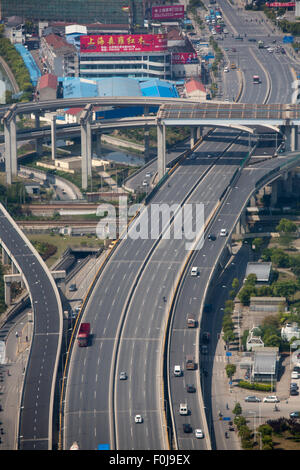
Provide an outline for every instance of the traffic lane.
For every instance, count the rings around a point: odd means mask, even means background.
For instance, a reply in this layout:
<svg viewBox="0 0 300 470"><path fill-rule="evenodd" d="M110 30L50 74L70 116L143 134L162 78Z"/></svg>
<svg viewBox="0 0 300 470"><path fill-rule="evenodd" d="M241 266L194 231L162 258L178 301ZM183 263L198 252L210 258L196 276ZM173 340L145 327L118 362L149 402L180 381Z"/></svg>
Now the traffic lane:
<svg viewBox="0 0 300 470"><path fill-rule="evenodd" d="M159 379L156 374L156 366L160 358L160 348L161 346L158 332L155 336L146 339L137 337L130 332L132 337L122 339L122 353L120 356L118 374L121 369L128 372L128 380L120 380L117 376L116 391L117 440L117 449L131 449L134 442L135 449L156 449L161 448L162 438L162 431L161 426L157 427L157 422L161 421L160 410L164 403L159 398L147 385L149 378L154 382ZM143 423L135 423L134 417L139 413L143 418ZM130 436L128 433L128 427L130 427Z"/></svg>
<svg viewBox="0 0 300 470"><path fill-rule="evenodd" d="M293 92L292 85L294 79L289 66L287 67L285 63L282 63L282 56L275 53L276 52L271 53L266 50L268 49L257 49L257 55L262 63L263 62L269 73L272 81L272 87L269 101L273 103L287 103L291 102L291 96Z"/></svg>
<svg viewBox="0 0 300 470"><path fill-rule="evenodd" d="M210 332L210 341L212 360L204 365L208 372L207 376L202 375L202 389L205 403L207 407L207 420L211 428L214 421L214 428L211 433L212 444L213 448L217 448L216 441L220 446L220 442L224 444L224 425L219 421L218 410L221 410L224 416L232 417L231 411L226 411L226 402L229 402L227 394L223 392L226 379L225 372L226 358L223 344L219 340L219 335L222 329L223 308L228 297L228 291L222 288L223 285L230 286L234 278L238 278L241 286L244 278L249 257L249 245L243 245L235 256L233 261L229 265L223 272L217 282L212 284L208 296L206 303L211 304L212 308L210 313L203 314L202 319L203 330ZM226 447L235 445L235 440L231 439L230 441L226 440Z"/></svg>
<svg viewBox="0 0 300 470"><path fill-rule="evenodd" d="M204 430L201 415L199 411L199 400L197 386L197 376L199 373L199 361L195 358L196 365L196 370L187 370L185 366L186 355L194 355L197 339L197 334L196 330L189 329L185 328L184 330L175 330L172 334L172 342L171 349L173 359L170 365L170 377L172 404L175 425L178 445L178 449L191 449L195 448L201 450L206 450L207 448L205 439L196 439L194 433L196 428ZM185 416L180 415L179 408L181 403L186 403L188 406L189 414ZM181 365L183 372L182 377L174 377L174 365ZM183 428L183 424L190 424L192 428L192 433L188 434L184 433ZM196 389L196 393L188 393L186 389L186 385L195 385Z"/></svg>

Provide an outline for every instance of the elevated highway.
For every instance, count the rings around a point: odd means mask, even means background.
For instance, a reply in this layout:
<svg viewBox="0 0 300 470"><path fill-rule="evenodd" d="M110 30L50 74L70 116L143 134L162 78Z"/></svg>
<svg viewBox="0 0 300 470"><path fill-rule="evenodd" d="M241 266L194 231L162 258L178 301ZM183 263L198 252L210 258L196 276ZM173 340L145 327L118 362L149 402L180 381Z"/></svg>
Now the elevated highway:
<svg viewBox="0 0 300 470"><path fill-rule="evenodd" d="M18 449L23 450L51 450L53 443L53 412L56 378L62 338L62 308L59 293L54 281L48 269L34 248L7 212L4 207L0 204L0 237L2 246L20 272L28 290L31 302L32 318L34 325L34 333L30 350L30 358L25 370L23 389L19 413Z"/></svg>

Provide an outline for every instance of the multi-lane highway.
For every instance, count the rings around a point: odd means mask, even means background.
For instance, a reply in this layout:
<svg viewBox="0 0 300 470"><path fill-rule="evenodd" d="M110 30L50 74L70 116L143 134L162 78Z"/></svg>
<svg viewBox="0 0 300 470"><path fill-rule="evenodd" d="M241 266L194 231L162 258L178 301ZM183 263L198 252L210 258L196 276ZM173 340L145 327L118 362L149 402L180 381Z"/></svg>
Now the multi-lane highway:
<svg viewBox="0 0 300 470"><path fill-rule="evenodd" d="M109 443L112 448L125 449L162 449L168 447L167 436L170 424L165 422L162 411L165 405L165 398L162 388L164 334L170 302L176 281L187 255L183 248L183 240L150 240L145 237L133 241L129 236L117 248L101 274L84 312L84 320L92 323L92 345L86 349L75 347L72 355L67 384L64 429L64 448L68 448L75 439L82 449L96 449L98 444ZM221 195L246 152L248 143L237 142L231 150L231 156L221 154L226 149L226 139L234 133L222 131L219 136L215 133L188 159L180 166L152 200L150 204L194 202L204 202L206 221L216 207ZM201 275L196 279L187 278L174 319L174 336L171 341L171 350L179 357L172 357L172 365L178 360L182 364L182 356L198 345L196 331L188 333L182 323L186 315L186 301L190 302L197 313L201 311L201 294L205 293L210 274L216 261L224 246L225 240L218 237L215 242L205 242L197 260ZM279 60L270 54L266 57L259 57L264 53L243 43L240 47L239 59L245 78L245 86L242 98L244 102L260 103L266 101L289 102L290 90L273 80L269 68L282 67ZM271 167L279 164L278 160L249 169L245 168L240 179L231 192L216 220L214 229L217 234L224 225L231 230L243 205L246 201L260 176L270 171ZM207 448L207 441L183 437L181 415L175 425L179 447L184 449L197 448ZM188 417L193 427L204 428L203 411L199 405L199 397L197 393L189 400L193 413ZM184 392L185 376L172 379L172 394L173 414L177 412ZM252 85L252 77L259 67L263 79L260 85ZM145 228L139 226L140 218L132 224L129 234ZM119 380L120 371L127 372L128 380ZM135 414L143 416L143 423L135 423ZM199 372L191 372L194 376L199 391ZM235 40L227 38L229 47L237 46ZM230 19L234 12L229 10L225 13ZM241 28L245 26L239 21L235 28Z"/></svg>
<svg viewBox="0 0 300 470"><path fill-rule="evenodd" d="M182 248L183 240L163 240L158 243L152 239L132 240L129 236L117 249L110 262L102 273L85 312L84 320L92 322L93 345L85 350L74 348L69 375L65 415L65 443L66 449L75 440L80 440L81 448L96 448L97 444L109 442L118 448L159 448L162 444L162 438L161 415L164 397L158 392L161 379L162 337L168 305L162 298L172 293L172 286L187 254ZM207 139L200 151L178 168L174 175L153 200L151 206L157 203L181 204L194 186L201 180L199 188L193 195L193 201L204 202L205 214L207 218L217 203L218 197L228 183L237 165L248 149L245 139L235 145L231 156L216 161L216 157L224 152L224 145L228 146L236 133L228 131L227 144L219 140L217 132ZM134 416L139 413L145 416L143 426L135 425ZM118 372L124 369L128 375L128 381L118 381ZM115 343L118 338L118 329L122 326L118 348L113 356ZM113 357L111 374L107 364L107 359ZM138 283L133 293L131 289L138 275ZM108 414L114 405L115 417ZM92 427L93 431L87 434L87 442L85 439L86 431ZM121 324L123 313L126 313L125 322ZM93 368L98 372L92 377L91 372ZM91 380L90 386L86 388L86 380ZM141 363L148 366L141 369ZM137 230L134 224L131 230ZM115 360L117 364L115 373Z"/></svg>

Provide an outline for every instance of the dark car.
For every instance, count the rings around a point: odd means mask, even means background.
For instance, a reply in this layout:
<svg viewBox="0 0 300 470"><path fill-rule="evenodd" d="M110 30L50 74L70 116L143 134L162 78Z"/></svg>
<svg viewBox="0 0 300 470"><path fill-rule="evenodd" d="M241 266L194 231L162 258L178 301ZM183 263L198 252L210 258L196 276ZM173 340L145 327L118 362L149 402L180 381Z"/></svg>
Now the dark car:
<svg viewBox="0 0 300 470"><path fill-rule="evenodd" d="M213 241L217 240L216 239L216 236L213 234L209 234L208 236L208 240Z"/></svg>
<svg viewBox="0 0 300 470"><path fill-rule="evenodd" d="M190 424L183 424L183 432L186 433L190 433L192 432L192 428Z"/></svg>
<svg viewBox="0 0 300 470"><path fill-rule="evenodd" d="M187 392L190 393L195 393L196 391L196 389L194 385L192 384L187 384L186 387Z"/></svg>
<svg viewBox="0 0 300 470"><path fill-rule="evenodd" d="M203 332L202 337L202 342L205 344L209 343L210 339L210 333L208 332Z"/></svg>
<svg viewBox="0 0 300 470"><path fill-rule="evenodd" d="M290 390L290 395L293 396L299 395L299 393L297 389L293 388Z"/></svg>
<svg viewBox="0 0 300 470"><path fill-rule="evenodd" d="M291 418L300 418L300 412L298 411L293 411L295 412L291 412L290 415Z"/></svg>
<svg viewBox="0 0 300 470"><path fill-rule="evenodd" d="M256 42L257 41L256 38L248 38L248 41L251 42Z"/></svg>
<svg viewBox="0 0 300 470"><path fill-rule="evenodd" d="M232 48L232 52L236 52L236 48Z"/></svg>
<svg viewBox="0 0 300 470"><path fill-rule="evenodd" d="M243 41L243 37L239 35L235 37L236 40L240 40Z"/></svg>
<svg viewBox="0 0 300 470"><path fill-rule="evenodd" d="M298 390L299 388L297 383L292 382L290 385L290 389L294 389Z"/></svg>
<svg viewBox="0 0 300 470"><path fill-rule="evenodd" d="M300 367L298 366L294 366L293 369L293 371L298 372L300 372Z"/></svg>

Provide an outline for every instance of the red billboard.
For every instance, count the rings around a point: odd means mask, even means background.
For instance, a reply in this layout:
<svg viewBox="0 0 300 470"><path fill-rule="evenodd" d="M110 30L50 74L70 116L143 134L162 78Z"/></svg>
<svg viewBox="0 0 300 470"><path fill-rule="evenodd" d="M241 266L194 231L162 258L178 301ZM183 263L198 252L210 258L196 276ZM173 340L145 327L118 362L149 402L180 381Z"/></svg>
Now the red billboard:
<svg viewBox="0 0 300 470"><path fill-rule="evenodd" d="M278 8L282 7L286 8L291 7L295 7L295 2L288 2L290 3L284 2L285 3L279 2L273 2L269 3L266 3L266 6L269 7L274 7Z"/></svg>
<svg viewBox="0 0 300 470"><path fill-rule="evenodd" d="M167 36L164 34L123 34L118 35L82 35L80 38L80 53L89 52L93 53L98 52L107 52L111 53L118 52L130 52L149 51L158 52L167 50Z"/></svg>
<svg viewBox="0 0 300 470"><path fill-rule="evenodd" d="M158 6L153 6L152 9L152 19L158 20L171 19L180 19L184 18L184 5L160 5Z"/></svg>
<svg viewBox="0 0 300 470"><path fill-rule="evenodd" d="M197 53L191 53L186 52L182 53L172 53L172 64L189 64L198 63L198 60Z"/></svg>

